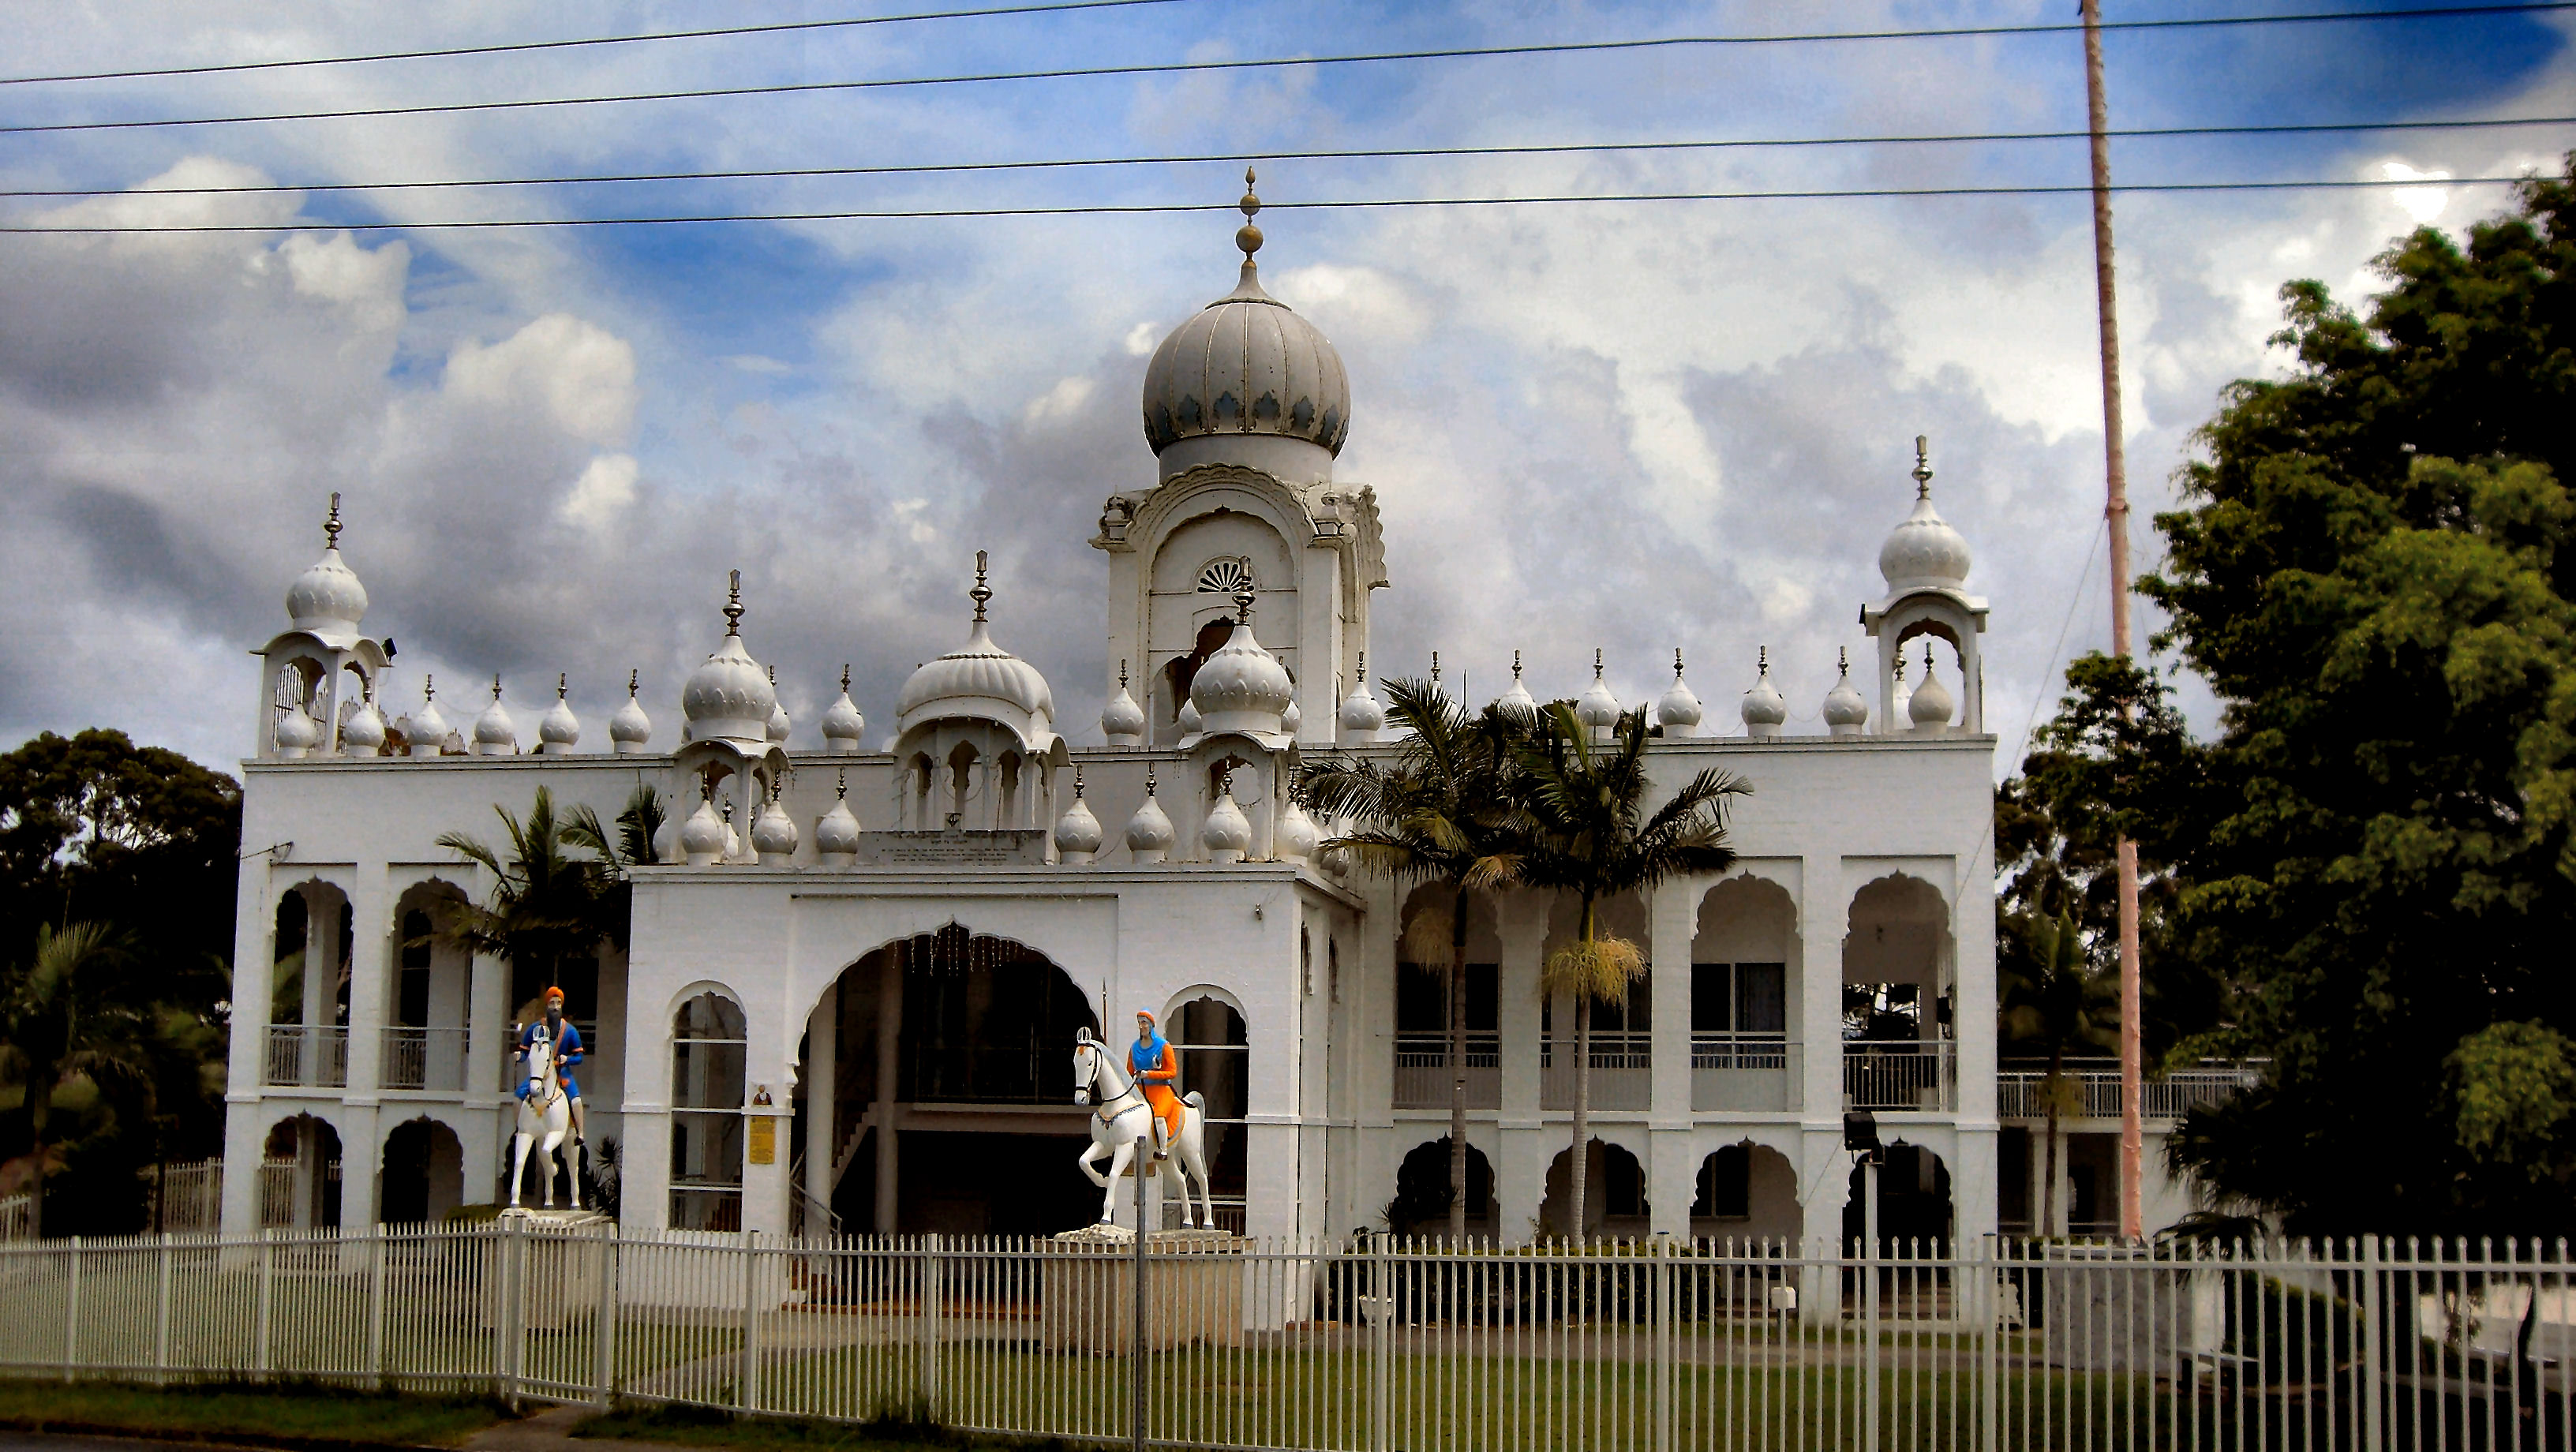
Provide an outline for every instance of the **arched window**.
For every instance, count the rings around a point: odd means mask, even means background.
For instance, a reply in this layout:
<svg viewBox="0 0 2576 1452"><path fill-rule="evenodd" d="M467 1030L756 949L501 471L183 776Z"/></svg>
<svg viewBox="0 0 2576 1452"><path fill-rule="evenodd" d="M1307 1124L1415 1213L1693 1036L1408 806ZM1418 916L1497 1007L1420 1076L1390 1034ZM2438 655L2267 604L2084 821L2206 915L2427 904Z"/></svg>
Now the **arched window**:
<svg viewBox="0 0 2576 1452"><path fill-rule="evenodd" d="M730 1000L712 991L693 996L680 1007L673 1024L672 1125L669 1225L684 1229L737 1230L741 1227L741 1189L743 1181L746 1031L742 1010Z"/></svg>
<svg viewBox="0 0 2576 1452"><path fill-rule="evenodd" d="M1172 1015L1165 1032L1179 1059L1181 1090L1201 1094L1205 1102L1205 1146L1211 1181L1211 1200L1223 1226L1241 1232L1247 1170L1244 1126L1248 1111L1249 1045L1244 1021L1233 1007L1209 995L1184 1000Z"/></svg>

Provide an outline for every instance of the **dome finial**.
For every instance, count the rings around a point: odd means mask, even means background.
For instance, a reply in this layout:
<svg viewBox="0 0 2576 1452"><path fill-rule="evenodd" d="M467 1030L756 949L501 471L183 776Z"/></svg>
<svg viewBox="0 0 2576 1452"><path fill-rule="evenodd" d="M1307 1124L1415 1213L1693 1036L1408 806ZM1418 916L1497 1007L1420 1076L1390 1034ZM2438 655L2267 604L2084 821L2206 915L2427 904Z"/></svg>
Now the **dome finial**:
<svg viewBox="0 0 2576 1452"><path fill-rule="evenodd" d="M739 568L729 571L729 602L722 612L728 621L728 636L739 636L739 621L744 612L741 605L740 574Z"/></svg>
<svg viewBox="0 0 2576 1452"><path fill-rule="evenodd" d="M1676 647L1675 656L1675 672L1677 680L1681 679L1684 673L1683 656L1681 647Z"/></svg>
<svg viewBox="0 0 2576 1452"><path fill-rule="evenodd" d="M638 693L640 678L640 669L631 669L629 686L630 700L635 699Z"/></svg>
<svg viewBox="0 0 2576 1452"><path fill-rule="evenodd" d="M1522 651L1515 649L1512 671L1514 680L1518 681L1522 675Z"/></svg>
<svg viewBox="0 0 2576 1452"><path fill-rule="evenodd" d="M1838 675L1847 680L1849 667L1847 647L1838 647Z"/></svg>
<svg viewBox="0 0 2576 1452"><path fill-rule="evenodd" d="M1436 688L1439 681L1441 670L1438 653L1436 649L1431 652L1431 679Z"/></svg>
<svg viewBox="0 0 2576 1452"><path fill-rule="evenodd" d="M986 606L993 593L987 584L988 564L987 551L979 549L976 556L976 583L969 593L975 605L974 622L986 623Z"/></svg>
<svg viewBox="0 0 2576 1452"><path fill-rule="evenodd" d="M423 689L424 695L424 702L434 701L435 690L434 685L434 674L425 673Z"/></svg>
<svg viewBox="0 0 2576 1452"><path fill-rule="evenodd" d="M1074 796L1078 801L1083 798L1085 787L1082 765L1077 764L1074 782Z"/></svg>
<svg viewBox="0 0 2576 1452"><path fill-rule="evenodd" d="M558 701L564 700L567 694L568 682L568 673L559 672L558 685Z"/></svg>
<svg viewBox="0 0 2576 1452"><path fill-rule="evenodd" d="M1603 675L1603 652L1602 648L1596 648L1595 657L1595 668L1596 680L1600 680Z"/></svg>
<svg viewBox="0 0 2576 1452"><path fill-rule="evenodd" d="M841 690L845 694L847 693L851 676L851 667L850 663L845 663L840 679Z"/></svg>
<svg viewBox="0 0 2576 1452"><path fill-rule="evenodd" d="M1123 657L1121 661L1120 686L1122 691L1126 690L1130 683L1129 662Z"/></svg>
<svg viewBox="0 0 2576 1452"><path fill-rule="evenodd" d="M1251 219L1258 213L1262 205L1254 190L1255 170L1248 166L1246 172L1246 192L1237 204L1247 220L1236 235L1236 244L1245 256L1245 265L1248 271L1254 266L1253 256L1263 244L1263 233Z"/></svg>
<svg viewBox="0 0 2576 1452"><path fill-rule="evenodd" d="M1156 796L1158 783L1154 764L1149 761L1146 785L1147 795L1149 799Z"/></svg>
<svg viewBox="0 0 2576 1452"><path fill-rule="evenodd" d="M1237 623L1248 624L1255 595L1250 586L1246 584L1238 587L1232 598L1237 607Z"/></svg>
<svg viewBox="0 0 2576 1452"><path fill-rule="evenodd" d="M1930 481L1934 474L1928 463L1928 435L1918 435L1916 439L1916 462L1912 474L1918 485L1918 499L1928 499Z"/></svg>
<svg viewBox="0 0 2576 1452"><path fill-rule="evenodd" d="M337 490L330 494L328 514L325 527L326 541L326 549L336 550L337 539L342 529L340 517L340 507L341 495Z"/></svg>
<svg viewBox="0 0 2576 1452"><path fill-rule="evenodd" d="M846 768L842 768L836 774L836 799L846 800Z"/></svg>
<svg viewBox="0 0 2576 1452"><path fill-rule="evenodd" d="M493 680L492 691L493 698L496 702L500 700L503 693L502 678L500 674L496 673Z"/></svg>

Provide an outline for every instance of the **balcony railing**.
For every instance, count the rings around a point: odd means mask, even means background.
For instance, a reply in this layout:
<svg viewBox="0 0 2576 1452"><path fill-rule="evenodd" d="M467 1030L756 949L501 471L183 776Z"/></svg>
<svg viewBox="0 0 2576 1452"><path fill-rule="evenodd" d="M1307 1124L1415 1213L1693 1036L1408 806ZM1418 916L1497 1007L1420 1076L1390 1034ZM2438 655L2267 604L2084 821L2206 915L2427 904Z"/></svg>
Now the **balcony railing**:
<svg viewBox="0 0 2576 1452"><path fill-rule="evenodd" d="M1590 1064L1589 1107L1594 1110L1644 1110L1649 1107L1651 1088L1650 1034L1642 1031L1593 1031L1589 1036ZM1553 1111L1573 1109L1576 1090L1572 1033L1541 1036L1541 1109ZM1565 1052L1556 1051L1561 1041Z"/></svg>
<svg viewBox="0 0 2576 1452"><path fill-rule="evenodd" d="M1692 1041L1692 1108L1696 1111L1794 1111L1802 1108L1802 1046L1776 1034L1744 1033L1694 1033Z"/></svg>
<svg viewBox="0 0 2576 1452"><path fill-rule="evenodd" d="M2231 1097L2257 1083L2262 1065L2250 1062L2208 1061L2143 1082L2141 1116L2145 1120L2176 1121L2193 1108ZM2122 1115L2121 1081L2116 1062L2089 1059L2068 1061L2063 1070L2077 1092L2061 1112L2064 1118L2116 1119ZM2042 1086L2047 1074L2044 1062L2010 1061L1997 1075L1997 1114L2002 1119L2041 1120L2047 1116Z"/></svg>
<svg viewBox="0 0 2576 1452"><path fill-rule="evenodd" d="M1957 1108L1955 1044L1945 1041L1882 1042L1846 1040L1842 1043L1843 1091L1846 1108L1880 1111L1953 1111Z"/></svg>
<svg viewBox="0 0 2576 1452"><path fill-rule="evenodd" d="M390 1090L462 1092L465 1082L469 1030L463 1028L434 1028L395 1026L383 1030L381 1087Z"/></svg>
<svg viewBox="0 0 2576 1452"><path fill-rule="evenodd" d="M1398 1033L1394 1049L1393 1107L1399 1109L1449 1109L1454 1078L1449 1063L1449 1035L1445 1032ZM1501 1108L1499 1033L1471 1031L1465 1035L1464 1078L1466 1082L1466 1108L1492 1111Z"/></svg>
<svg viewBox="0 0 2576 1452"><path fill-rule="evenodd" d="M317 1087L344 1088L347 1082L348 1030L343 1026L272 1025L268 1029L264 1084L270 1087Z"/></svg>

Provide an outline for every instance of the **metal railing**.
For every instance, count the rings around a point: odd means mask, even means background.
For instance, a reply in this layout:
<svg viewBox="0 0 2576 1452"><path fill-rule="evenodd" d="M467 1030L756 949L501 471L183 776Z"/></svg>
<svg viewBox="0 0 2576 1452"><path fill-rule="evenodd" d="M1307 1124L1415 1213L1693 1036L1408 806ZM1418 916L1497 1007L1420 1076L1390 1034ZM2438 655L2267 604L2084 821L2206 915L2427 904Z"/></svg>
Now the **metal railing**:
<svg viewBox="0 0 2576 1452"><path fill-rule="evenodd" d="M1642 1111L1649 1108L1651 1095L1651 1033L1643 1031L1593 1031L1589 1035L1590 1064L1589 1089L1590 1109ZM1574 1106L1576 1086L1572 1032L1541 1035L1541 1109L1547 1111L1570 1111Z"/></svg>
<svg viewBox="0 0 2576 1452"><path fill-rule="evenodd" d="M1692 1041L1692 1108L1696 1111L1796 1111L1803 1107L1803 1046L1777 1034L1743 1033L1694 1033Z"/></svg>
<svg viewBox="0 0 2576 1452"><path fill-rule="evenodd" d="M2576 1299L2563 1246L2388 1243L2118 1246L1982 1241L1972 1247L1659 1240L1456 1250L1388 1236L1269 1241L1208 1232L1070 1237L783 1240L729 1233L616 1233L609 1224L508 1217L487 1224L335 1234L192 1235L0 1245L0 1370L33 1377L155 1382L239 1376L434 1389L569 1403L629 1399L853 1421L912 1411L969 1436L1302 1452L1475 1448L1500 1452L1887 1449L1970 1452L2567 1447L2576 1424Z"/></svg>
<svg viewBox="0 0 2576 1452"><path fill-rule="evenodd" d="M1956 1047L1950 1041L1881 1042L1845 1040L1841 1044L1843 1094L1846 1108L1886 1111L1950 1112L1957 1108Z"/></svg>
<svg viewBox="0 0 2576 1452"><path fill-rule="evenodd" d="M462 1093L465 1085L469 1031L463 1027L437 1028L390 1026L383 1030L381 1085L383 1089Z"/></svg>
<svg viewBox="0 0 2576 1452"><path fill-rule="evenodd" d="M2262 1064L2207 1061L2143 1081L2140 1112L2146 1120L2169 1121L2180 1119L2194 1107L2222 1101L2258 1083ZM2062 1111L2064 1118L2116 1119L2122 1115L2121 1077L2115 1061L2068 1060L2062 1069L2074 1089L2073 1103ZM1999 1118L2038 1121L2046 1116L2042 1085L2048 1074L2044 1062L2012 1061L2002 1066L1997 1077L1997 1111Z"/></svg>
<svg viewBox="0 0 2576 1452"><path fill-rule="evenodd" d="M1449 1034L1444 1031L1399 1033L1395 1039L1392 1107L1399 1109L1449 1109L1454 1076L1449 1068ZM1467 1108L1492 1111L1501 1107L1500 1034L1490 1031L1469 1031L1465 1036L1464 1072Z"/></svg>
<svg viewBox="0 0 2576 1452"><path fill-rule="evenodd" d="M268 1087L347 1087L348 1029L344 1026L271 1025L268 1030L264 1085Z"/></svg>

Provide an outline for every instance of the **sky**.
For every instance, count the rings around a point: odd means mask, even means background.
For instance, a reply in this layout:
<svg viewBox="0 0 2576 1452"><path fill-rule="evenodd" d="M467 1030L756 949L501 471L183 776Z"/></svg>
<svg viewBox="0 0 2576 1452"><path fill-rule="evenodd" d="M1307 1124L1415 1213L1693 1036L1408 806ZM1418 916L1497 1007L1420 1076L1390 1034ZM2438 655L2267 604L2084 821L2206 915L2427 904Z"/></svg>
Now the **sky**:
<svg viewBox="0 0 2576 1452"><path fill-rule="evenodd" d="M0 190L104 193L0 199L8 224L228 222L246 233L0 237L0 744L103 725L225 768L251 751L258 646L285 626L284 590L318 555L327 496L342 494L344 554L370 592L369 631L398 641L388 714L416 705L424 673L476 710L496 672L528 738L560 674L595 746L632 670L665 744L677 740L679 684L720 638L726 571L744 571L745 633L809 745L845 662L875 738L912 666L964 639L974 551L992 551L995 637L1046 673L1072 740L1099 742L1107 561L1088 545L1103 498L1154 478L1136 406L1146 358L1167 330L1233 286L1241 163L427 191L164 195L170 188L1431 147L2061 130L2084 124L2081 40L2063 33L1320 65L211 126L0 132ZM1930 436L1936 503L1976 552L1970 587L1990 600L1986 711L2005 773L2070 655L2108 645L2101 414L2089 204L2082 195L1295 210L1298 200L2084 182L2082 141L1261 162L1264 284L1334 339L1353 382L1353 419L1335 477L1377 489L1391 586L1374 600L1372 674L1420 674L1433 652L1475 698L1499 692L1517 648L1541 697L1580 691L1597 647L1624 701L1660 693L1676 647L1724 729L1764 647L1797 731L1814 731L1889 530L1911 507L1913 437ZM190 77L0 86L0 127L1670 35L2064 22L2073 2L1596 4L1170 0L1121 8ZM2279 375L2279 286L2308 276L2361 303L2375 254L2418 223L2460 231L2510 198L2438 179L2555 170L2576 134L2568 127L2117 141L2118 181L2430 179L2402 189L2124 194L2116 199L2134 554L2144 572L2162 557L2150 520L2230 380ZM2575 14L2112 33L2105 54L2115 128L2576 115ZM447 47L946 8L866 0L438 5L0 2L10 77ZM1216 208L1163 214L421 230L432 219L1153 204ZM2109 0L2112 20L2397 6L2394 0Z"/></svg>

